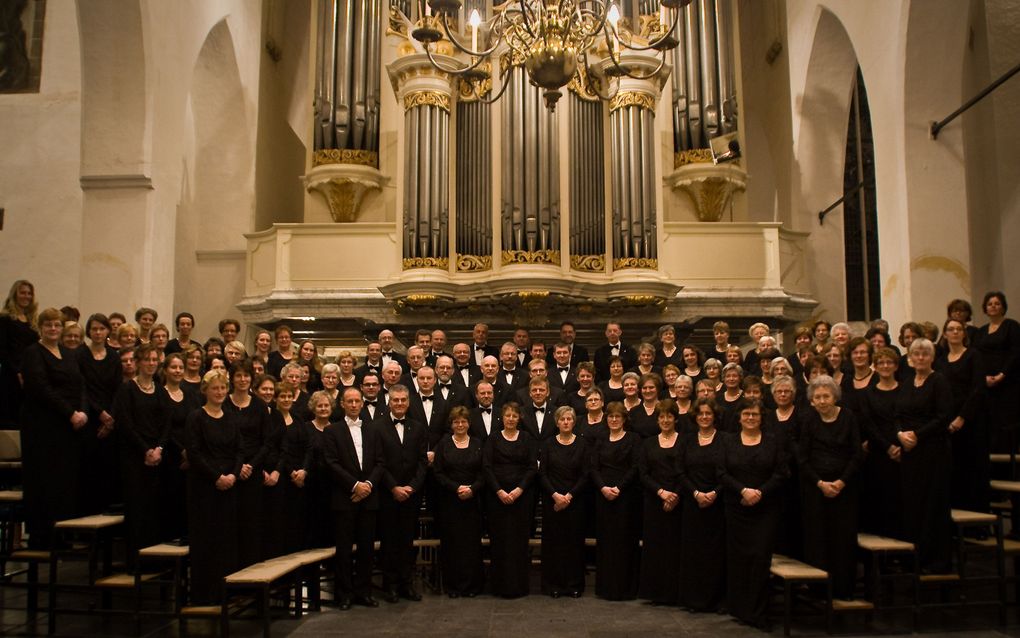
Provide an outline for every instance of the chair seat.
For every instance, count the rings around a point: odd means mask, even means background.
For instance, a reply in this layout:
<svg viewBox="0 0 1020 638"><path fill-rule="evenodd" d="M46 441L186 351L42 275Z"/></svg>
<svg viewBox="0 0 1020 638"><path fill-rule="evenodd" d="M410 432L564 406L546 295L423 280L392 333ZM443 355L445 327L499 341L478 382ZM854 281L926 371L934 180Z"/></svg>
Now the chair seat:
<svg viewBox="0 0 1020 638"><path fill-rule="evenodd" d="M23 499L23 494L21 490L4 490L0 492L0 502L21 502Z"/></svg>
<svg viewBox="0 0 1020 638"><path fill-rule="evenodd" d="M135 575L127 573L118 573L98 578L95 582L96 587L119 588L130 588L135 586ZM158 573L142 574L139 579L144 582L152 580L158 577Z"/></svg>
<svg viewBox="0 0 1020 638"><path fill-rule="evenodd" d="M95 530L111 527L122 524L125 519L123 515L110 515L100 514L59 521L55 524L55 528L62 529Z"/></svg>
<svg viewBox="0 0 1020 638"><path fill-rule="evenodd" d="M998 520L996 514L955 509L951 509L952 521L957 524L978 524L982 523L993 524Z"/></svg>
<svg viewBox="0 0 1020 638"><path fill-rule="evenodd" d="M790 558L779 555L774 555L772 561L770 570L772 574L785 580L810 581L822 581L826 580L830 577L826 571Z"/></svg>
<svg viewBox="0 0 1020 638"><path fill-rule="evenodd" d="M140 549L138 553L139 557L147 557L160 558L158 557L172 558L185 557L189 555L189 546L182 546L163 543Z"/></svg>
<svg viewBox="0 0 1020 638"><path fill-rule="evenodd" d="M858 546L868 551L879 552L910 552L915 550L914 544L909 542L876 535L862 533L858 535Z"/></svg>
<svg viewBox="0 0 1020 638"><path fill-rule="evenodd" d="M834 599L832 602L832 607L834 611L868 611L874 609L874 604L869 601L857 599L853 600L844 600Z"/></svg>
<svg viewBox="0 0 1020 638"><path fill-rule="evenodd" d="M255 564L226 576L225 582L232 585L243 584L261 584L270 583L292 572L303 565L300 560L288 556Z"/></svg>
<svg viewBox="0 0 1020 638"><path fill-rule="evenodd" d="M1020 481L992 480L990 483L991 488L996 491L1015 493L1020 493Z"/></svg>

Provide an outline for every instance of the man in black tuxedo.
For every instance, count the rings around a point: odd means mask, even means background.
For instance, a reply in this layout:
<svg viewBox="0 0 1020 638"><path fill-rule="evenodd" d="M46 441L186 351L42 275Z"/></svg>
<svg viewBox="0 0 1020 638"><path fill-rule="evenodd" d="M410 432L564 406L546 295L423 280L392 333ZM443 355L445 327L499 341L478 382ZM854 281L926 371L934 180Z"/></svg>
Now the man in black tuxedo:
<svg viewBox="0 0 1020 638"><path fill-rule="evenodd" d="M367 345L365 363L354 370L354 373L359 383L367 373L374 373L381 376L384 363L382 356L382 346L377 342L372 342Z"/></svg>
<svg viewBox="0 0 1020 638"><path fill-rule="evenodd" d="M549 387L548 379L543 378L536 378L529 381L529 396L530 400L521 410L521 428L529 433L536 441L541 442L556 435L557 430L553 414L556 408L548 401Z"/></svg>
<svg viewBox="0 0 1020 638"><path fill-rule="evenodd" d="M367 373L361 380L360 387L362 391L364 404L361 413L361 417L364 422L372 422L385 412L386 405L386 401L382 394L382 388L381 377L374 373Z"/></svg>
<svg viewBox="0 0 1020 638"><path fill-rule="evenodd" d="M502 409L502 403L501 398L495 389L497 383L500 366L497 358L492 356L487 356L483 361L480 370L481 378L470 388L473 398L476 394L476 390L477 384L483 381L488 383L493 386L494 392L494 407L498 409ZM478 405L473 402L473 405Z"/></svg>
<svg viewBox="0 0 1020 638"><path fill-rule="evenodd" d="M410 393L410 405L408 414L410 418L424 425L427 433L427 453L429 466L433 461L435 448L444 435L449 433L449 426L448 421L449 407L440 394L435 392L436 376L435 371L427 366L422 366L418 371L417 379L419 391Z"/></svg>
<svg viewBox="0 0 1020 638"><path fill-rule="evenodd" d="M522 367L517 365L517 348L512 342L507 342L501 347L499 356L501 366L496 378L494 388L497 398L495 402L501 406L509 401L516 401L516 393L518 389L528 386L528 372Z"/></svg>
<svg viewBox="0 0 1020 638"><path fill-rule="evenodd" d="M533 359L528 363L529 379L529 386L520 388L516 391L516 401L523 406L528 404L530 400L530 382L537 378L548 379L547 369L547 365L544 359ZM565 404L566 397L561 389L553 388L550 382L548 398L550 403L556 407Z"/></svg>
<svg viewBox="0 0 1020 638"><path fill-rule="evenodd" d="M570 350L567 344L560 342L553 347L553 352L554 366L548 375L550 383L550 390L559 389L567 396L578 391L579 385L576 378L575 367L570 365Z"/></svg>
<svg viewBox="0 0 1020 638"><path fill-rule="evenodd" d="M418 391L417 378L418 372L425 364L425 354L423 349L418 346L413 346L408 349L406 358L408 367L399 382L413 391Z"/></svg>
<svg viewBox="0 0 1020 638"><path fill-rule="evenodd" d="M453 346L452 352L455 365L453 379L456 384L461 385L466 388L471 388L481 377L480 367L474 364L471 351L471 345L464 343L458 343Z"/></svg>
<svg viewBox="0 0 1020 638"><path fill-rule="evenodd" d="M513 342L517 349L518 366L524 367L530 359L530 354L531 340L529 331L524 328L517 328L513 335Z"/></svg>
<svg viewBox="0 0 1020 638"><path fill-rule="evenodd" d="M472 360L475 365L480 367L482 360L486 356L498 356L499 352L497 348L493 346L489 346L487 342L489 329L487 324L482 323L478 323L473 327L472 340L473 338L472 351Z"/></svg>
<svg viewBox="0 0 1020 638"><path fill-rule="evenodd" d="M502 427L501 416L498 409L494 404L494 392L492 384L482 380L475 387L475 399L476 407L471 409L469 419L469 435L484 442L491 433L500 431Z"/></svg>
<svg viewBox="0 0 1020 638"><path fill-rule="evenodd" d="M380 550L383 575L384 600L394 604L401 598L420 602L421 596L413 587L413 570L416 558L413 541L417 531L418 517L425 480L427 463L426 450L426 431L424 425L406 417L409 406L409 390L404 386L398 385L391 388L389 406L372 424L379 433L384 461L379 519L381 538Z"/></svg>
<svg viewBox="0 0 1020 638"><path fill-rule="evenodd" d="M371 576L377 512L379 508L378 486L383 474L383 455L378 433L371 424L364 423L360 418L363 401L361 390L352 387L344 390L341 399L344 416L341 420L327 427L323 435L323 455L333 484L332 497L332 508L335 514L336 540L336 574L335 595L340 610L349 610L352 601L368 607L377 607L378 603L371 595ZM352 546L356 543L358 548L352 565Z"/></svg>
<svg viewBox="0 0 1020 638"><path fill-rule="evenodd" d="M570 352L570 367L572 370L576 369L577 364L583 361L590 361L589 354L586 348L579 344L575 343L576 335L576 329L574 325L571 321L563 321L560 326L560 333L559 342L566 344ZM553 351L548 351L546 357L547 362L551 366L555 363Z"/></svg>
<svg viewBox="0 0 1020 638"><path fill-rule="evenodd" d="M445 332L439 328L431 332L430 337L430 349L426 356L426 364L431 367L435 367L436 361L440 356L447 355L445 348L447 344L447 337Z"/></svg>
<svg viewBox="0 0 1020 638"><path fill-rule="evenodd" d="M395 338L394 334L391 330L385 329L379 332L379 342L381 346L381 357L384 363L395 361L400 364L403 371L405 372L409 369L407 364L406 357L393 349Z"/></svg>
<svg viewBox="0 0 1020 638"><path fill-rule="evenodd" d="M384 402L388 403L388 392L390 388L400 383L400 380L403 370L398 362L390 361L384 365L382 376L383 383L381 392Z"/></svg>
<svg viewBox="0 0 1020 638"><path fill-rule="evenodd" d="M609 361L612 356L618 356L623 364L624 370L629 370L637 365L637 356L634 349L624 344L621 340L623 332L619 323L611 322L606 325L605 335L608 342L596 349L594 362L596 371L596 382L598 383L609 379Z"/></svg>
<svg viewBox="0 0 1020 638"><path fill-rule="evenodd" d="M454 383L454 359L448 355L442 355L437 358L435 368L437 379L437 384L436 388L438 392L450 407L463 406L468 407L470 403L470 396L467 387Z"/></svg>

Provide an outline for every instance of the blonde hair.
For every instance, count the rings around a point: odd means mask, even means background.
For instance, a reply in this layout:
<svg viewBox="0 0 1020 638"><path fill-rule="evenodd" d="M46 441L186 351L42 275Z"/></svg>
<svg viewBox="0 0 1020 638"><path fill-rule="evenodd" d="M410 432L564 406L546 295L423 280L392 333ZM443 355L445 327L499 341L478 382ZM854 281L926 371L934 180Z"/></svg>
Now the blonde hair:
<svg viewBox="0 0 1020 638"><path fill-rule="evenodd" d="M25 311L26 320L30 326L34 326L38 320L38 304L35 295L34 285L30 282L26 280L16 280L12 286L3 308L0 312L0 316L8 316L17 317L21 311L16 302L18 289L24 286L28 286L32 292L32 302Z"/></svg>

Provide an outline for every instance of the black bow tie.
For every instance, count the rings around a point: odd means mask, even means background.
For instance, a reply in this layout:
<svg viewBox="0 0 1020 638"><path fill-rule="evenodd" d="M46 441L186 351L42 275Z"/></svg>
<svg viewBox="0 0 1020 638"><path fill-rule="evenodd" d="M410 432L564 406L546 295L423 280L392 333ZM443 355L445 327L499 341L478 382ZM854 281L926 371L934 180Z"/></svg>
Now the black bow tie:
<svg viewBox="0 0 1020 638"><path fill-rule="evenodd" d="M452 383L443 383L439 384L440 389L444 388L449 389L452 387Z"/></svg>
<svg viewBox="0 0 1020 638"><path fill-rule="evenodd" d="M474 345L474 350L477 351L484 351L485 347L485 346Z"/></svg>
<svg viewBox="0 0 1020 638"><path fill-rule="evenodd" d="M562 372L569 372L569 367L558 367L558 370Z"/></svg>
<svg viewBox="0 0 1020 638"><path fill-rule="evenodd" d="M394 425L402 425L405 423L405 419L396 419L392 421Z"/></svg>
<svg viewBox="0 0 1020 638"><path fill-rule="evenodd" d="M422 402L428 401L432 401L433 400L433 396L422 396L421 399Z"/></svg>
<svg viewBox="0 0 1020 638"><path fill-rule="evenodd" d="M491 414L492 410L491 407L489 408L481 408L481 412L485 414Z"/></svg>
<svg viewBox="0 0 1020 638"><path fill-rule="evenodd" d="M365 408L366 407L376 407L376 401L370 401L366 400L364 403Z"/></svg>
<svg viewBox="0 0 1020 638"><path fill-rule="evenodd" d="M539 412L544 413L545 411L545 407L535 407L534 409L537 414Z"/></svg>

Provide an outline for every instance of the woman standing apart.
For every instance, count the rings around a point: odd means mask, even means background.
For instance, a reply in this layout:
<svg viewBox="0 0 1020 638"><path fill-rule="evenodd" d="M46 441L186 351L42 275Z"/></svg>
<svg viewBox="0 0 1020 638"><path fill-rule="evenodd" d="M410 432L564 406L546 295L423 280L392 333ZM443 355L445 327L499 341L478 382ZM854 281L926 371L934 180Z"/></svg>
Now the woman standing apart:
<svg viewBox="0 0 1020 638"><path fill-rule="evenodd" d="M451 435L443 438L436 447L433 468L439 487L438 511L441 543L444 549L441 553L444 585L449 598L474 597L480 591L482 583L482 569L481 536L482 532L480 499L484 483L482 441L469 436L469 410L462 406L455 406L450 413Z"/></svg>
<svg viewBox="0 0 1020 638"><path fill-rule="evenodd" d="M993 450L1007 453L1016 451L1018 443L1017 429L1020 424L1020 323L1005 316L1008 306L1003 292L988 292L984 298L982 307L990 322L979 329L975 347L980 357L981 372L986 392Z"/></svg>
<svg viewBox="0 0 1020 638"><path fill-rule="evenodd" d="M205 399L205 405L191 414L187 420L189 470L188 474L189 540L191 563L191 604L216 604L222 599L223 577L236 569L237 559L236 481L241 469L241 457L237 424L224 413L223 404L228 394L228 380L226 372L212 369L204 375L201 389Z"/></svg>
<svg viewBox="0 0 1020 638"><path fill-rule="evenodd" d="M846 600L853 598L856 575L856 562L854 558L857 543L859 494L857 473L862 460L861 440L856 417L852 411L839 406L840 389L832 377L820 376L811 381L808 388L808 397L814 410L809 411L803 423L798 449L799 468L802 481L805 558L807 562L830 573L834 598Z"/></svg>
<svg viewBox="0 0 1020 638"><path fill-rule="evenodd" d="M543 443L539 457L539 476L544 492L550 496L543 511L542 540L542 574L543 592L555 598L565 594L578 599L584 590L584 551L585 513L583 493L588 481L588 453L585 439L574 434L575 414L570 406L560 406L554 413L558 434Z"/></svg>
<svg viewBox="0 0 1020 638"><path fill-rule="evenodd" d="M516 402L509 402L502 407L503 430L492 434L486 441L483 457L486 478L490 489L486 510L489 518L492 563L491 578L493 594L507 598L521 597L529 594L529 575L530 559L528 543L532 522L534 497L532 487L536 473L537 455L536 446L526 431L519 430L520 410Z"/></svg>
<svg viewBox="0 0 1020 638"><path fill-rule="evenodd" d="M676 427L678 416L675 403L667 398L656 407L659 435L644 440L639 461L639 469L644 491L643 518L643 546L641 560L639 597L657 604L676 604L679 584L681 537L679 495L679 472L678 461L680 449Z"/></svg>
<svg viewBox="0 0 1020 638"><path fill-rule="evenodd" d="M757 401L747 401L739 409L741 430L737 435L724 439L723 453L719 469L726 515L727 573L727 606L730 613L744 623L767 630L768 584L773 549L782 506L778 493L788 476L788 463L780 439L761 431L763 405Z"/></svg>
<svg viewBox="0 0 1020 638"><path fill-rule="evenodd" d="M34 294L34 286L26 280L17 280L12 286L0 314L0 429L19 429L21 403L23 395L22 381L20 375L22 354L29 346L38 341L39 335L35 328L38 309Z"/></svg>
<svg viewBox="0 0 1020 638"><path fill-rule="evenodd" d="M903 524L905 539L917 544L919 564L924 573L945 573L950 570L952 549L951 492L951 453L949 445L949 425L952 418L952 391L948 381L943 375L933 370L934 346L928 339L918 338L911 343L909 354L913 375L902 385L895 407L895 416L899 431L897 437L902 448L901 467Z"/></svg>
<svg viewBox="0 0 1020 638"><path fill-rule="evenodd" d="M38 319L39 341L25 348L21 356L21 374L24 381L24 400L21 407L24 503L26 510L26 527L30 535L29 548L46 549L50 548L54 521L74 517L76 510L74 485L78 475L80 456L80 431L87 423L83 380L73 353L58 344L63 325L62 315L58 309L50 308L41 312Z"/></svg>
<svg viewBox="0 0 1020 638"><path fill-rule="evenodd" d="M678 460L679 477L682 497L681 560L682 570L680 580L679 602L683 607L699 612L716 610L723 600L726 589L726 548L725 519L718 474L718 467L722 458L723 440L727 435L717 430L716 424L721 415L714 401L709 399L699 399L694 403L693 412L698 431L684 433Z"/></svg>

